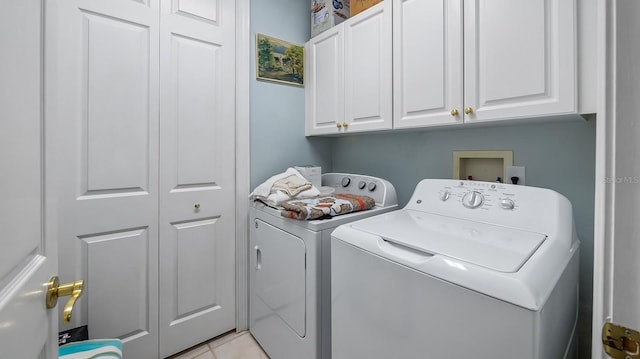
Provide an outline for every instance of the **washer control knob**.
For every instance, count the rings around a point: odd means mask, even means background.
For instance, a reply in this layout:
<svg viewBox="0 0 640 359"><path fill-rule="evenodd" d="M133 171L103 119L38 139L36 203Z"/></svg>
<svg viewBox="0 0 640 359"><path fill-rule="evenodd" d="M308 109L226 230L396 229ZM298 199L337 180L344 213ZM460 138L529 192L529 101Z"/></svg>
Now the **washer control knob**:
<svg viewBox="0 0 640 359"><path fill-rule="evenodd" d="M368 187L367 187L369 191L373 192L377 187L377 186L375 182L370 182L372 183L369 183Z"/></svg>
<svg viewBox="0 0 640 359"><path fill-rule="evenodd" d="M351 179L348 177L344 177L341 182L342 186L345 187L349 186L351 182Z"/></svg>
<svg viewBox="0 0 640 359"><path fill-rule="evenodd" d="M476 191L471 191L467 193L463 197L462 201L463 205L467 208L474 209L479 207L483 204L484 200L484 196L480 192Z"/></svg>
<svg viewBox="0 0 640 359"><path fill-rule="evenodd" d="M444 190L446 191L442 191L439 195L440 200L444 202L445 201L447 201L450 197L451 194L450 191Z"/></svg>
<svg viewBox="0 0 640 359"><path fill-rule="evenodd" d="M364 181L360 181L358 184L358 188L362 190L363 189L366 187L366 182Z"/></svg>
<svg viewBox="0 0 640 359"><path fill-rule="evenodd" d="M505 198L500 200L500 206L504 209L514 209L515 205L514 201L512 199L508 198Z"/></svg>

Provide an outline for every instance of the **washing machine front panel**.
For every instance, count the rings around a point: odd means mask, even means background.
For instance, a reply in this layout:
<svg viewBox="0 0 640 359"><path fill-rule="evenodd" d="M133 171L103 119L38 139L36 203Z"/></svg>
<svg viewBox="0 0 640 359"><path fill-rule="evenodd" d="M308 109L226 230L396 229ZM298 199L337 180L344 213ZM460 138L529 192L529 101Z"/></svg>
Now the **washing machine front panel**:
<svg viewBox="0 0 640 359"><path fill-rule="evenodd" d="M339 240L332 240L332 359L366 358L371 359L406 358L484 358L507 359L515 358L530 359L535 358L533 337L538 313L519 307L505 304L500 300L457 286L372 254Z"/></svg>
<svg viewBox="0 0 640 359"><path fill-rule="evenodd" d="M305 337L306 333L306 248L302 239L260 220L255 220L254 243L255 258L253 263L255 271L255 297L264 307L266 316L275 315L287 325L300 337Z"/></svg>

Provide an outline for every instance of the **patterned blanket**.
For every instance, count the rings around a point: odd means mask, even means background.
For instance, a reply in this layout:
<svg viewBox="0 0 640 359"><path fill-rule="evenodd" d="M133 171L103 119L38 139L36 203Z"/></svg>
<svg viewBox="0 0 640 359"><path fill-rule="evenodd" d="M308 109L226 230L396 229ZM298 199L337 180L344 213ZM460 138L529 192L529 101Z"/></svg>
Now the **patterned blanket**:
<svg viewBox="0 0 640 359"><path fill-rule="evenodd" d="M362 196L347 194L336 194L329 196L323 196L305 199L301 199L291 200L280 203L280 206L284 208L280 214L284 217L301 220L310 220L327 218L348 213L370 209L375 206L375 202L373 198L366 196Z"/></svg>

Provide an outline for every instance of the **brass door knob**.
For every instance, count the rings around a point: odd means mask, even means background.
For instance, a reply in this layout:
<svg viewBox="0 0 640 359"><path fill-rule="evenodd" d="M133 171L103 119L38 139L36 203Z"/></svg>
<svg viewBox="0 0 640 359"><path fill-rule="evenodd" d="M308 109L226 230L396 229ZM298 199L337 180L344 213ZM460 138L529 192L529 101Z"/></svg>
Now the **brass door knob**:
<svg viewBox="0 0 640 359"><path fill-rule="evenodd" d="M195 209L200 209L201 206L200 203L195 203L194 206Z"/></svg>
<svg viewBox="0 0 640 359"><path fill-rule="evenodd" d="M464 111L465 113L465 114L469 115L473 113L473 109L470 107L466 107Z"/></svg>
<svg viewBox="0 0 640 359"><path fill-rule="evenodd" d="M343 121L342 125L345 129L346 128L348 127L348 123L344 122Z"/></svg>
<svg viewBox="0 0 640 359"><path fill-rule="evenodd" d="M51 309L55 307L59 297L70 296L63 310L63 317L62 319L64 323L69 323L72 316L73 307L79 296L82 294L84 282L81 280L60 285L58 276L53 276L50 280L48 284L46 299L46 305L47 309Z"/></svg>
<svg viewBox="0 0 640 359"><path fill-rule="evenodd" d="M339 123L336 124L336 126L338 129L342 128L342 123L337 122Z"/></svg>
<svg viewBox="0 0 640 359"><path fill-rule="evenodd" d="M452 109L450 113L451 115L451 116L455 117L459 115L459 111L457 109L453 109L453 111Z"/></svg>

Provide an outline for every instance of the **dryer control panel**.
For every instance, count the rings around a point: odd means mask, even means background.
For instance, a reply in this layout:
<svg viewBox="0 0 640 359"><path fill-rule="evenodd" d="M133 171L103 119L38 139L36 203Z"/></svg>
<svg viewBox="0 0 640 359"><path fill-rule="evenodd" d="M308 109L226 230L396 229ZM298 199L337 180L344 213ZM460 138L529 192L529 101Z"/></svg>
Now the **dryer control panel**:
<svg viewBox="0 0 640 359"><path fill-rule="evenodd" d="M385 207L397 205L397 197L395 189L391 183L384 179L376 177L363 175L343 173L327 173L322 175L322 186L335 188L334 193L344 193L358 195L368 196L374 199L377 206Z"/></svg>

